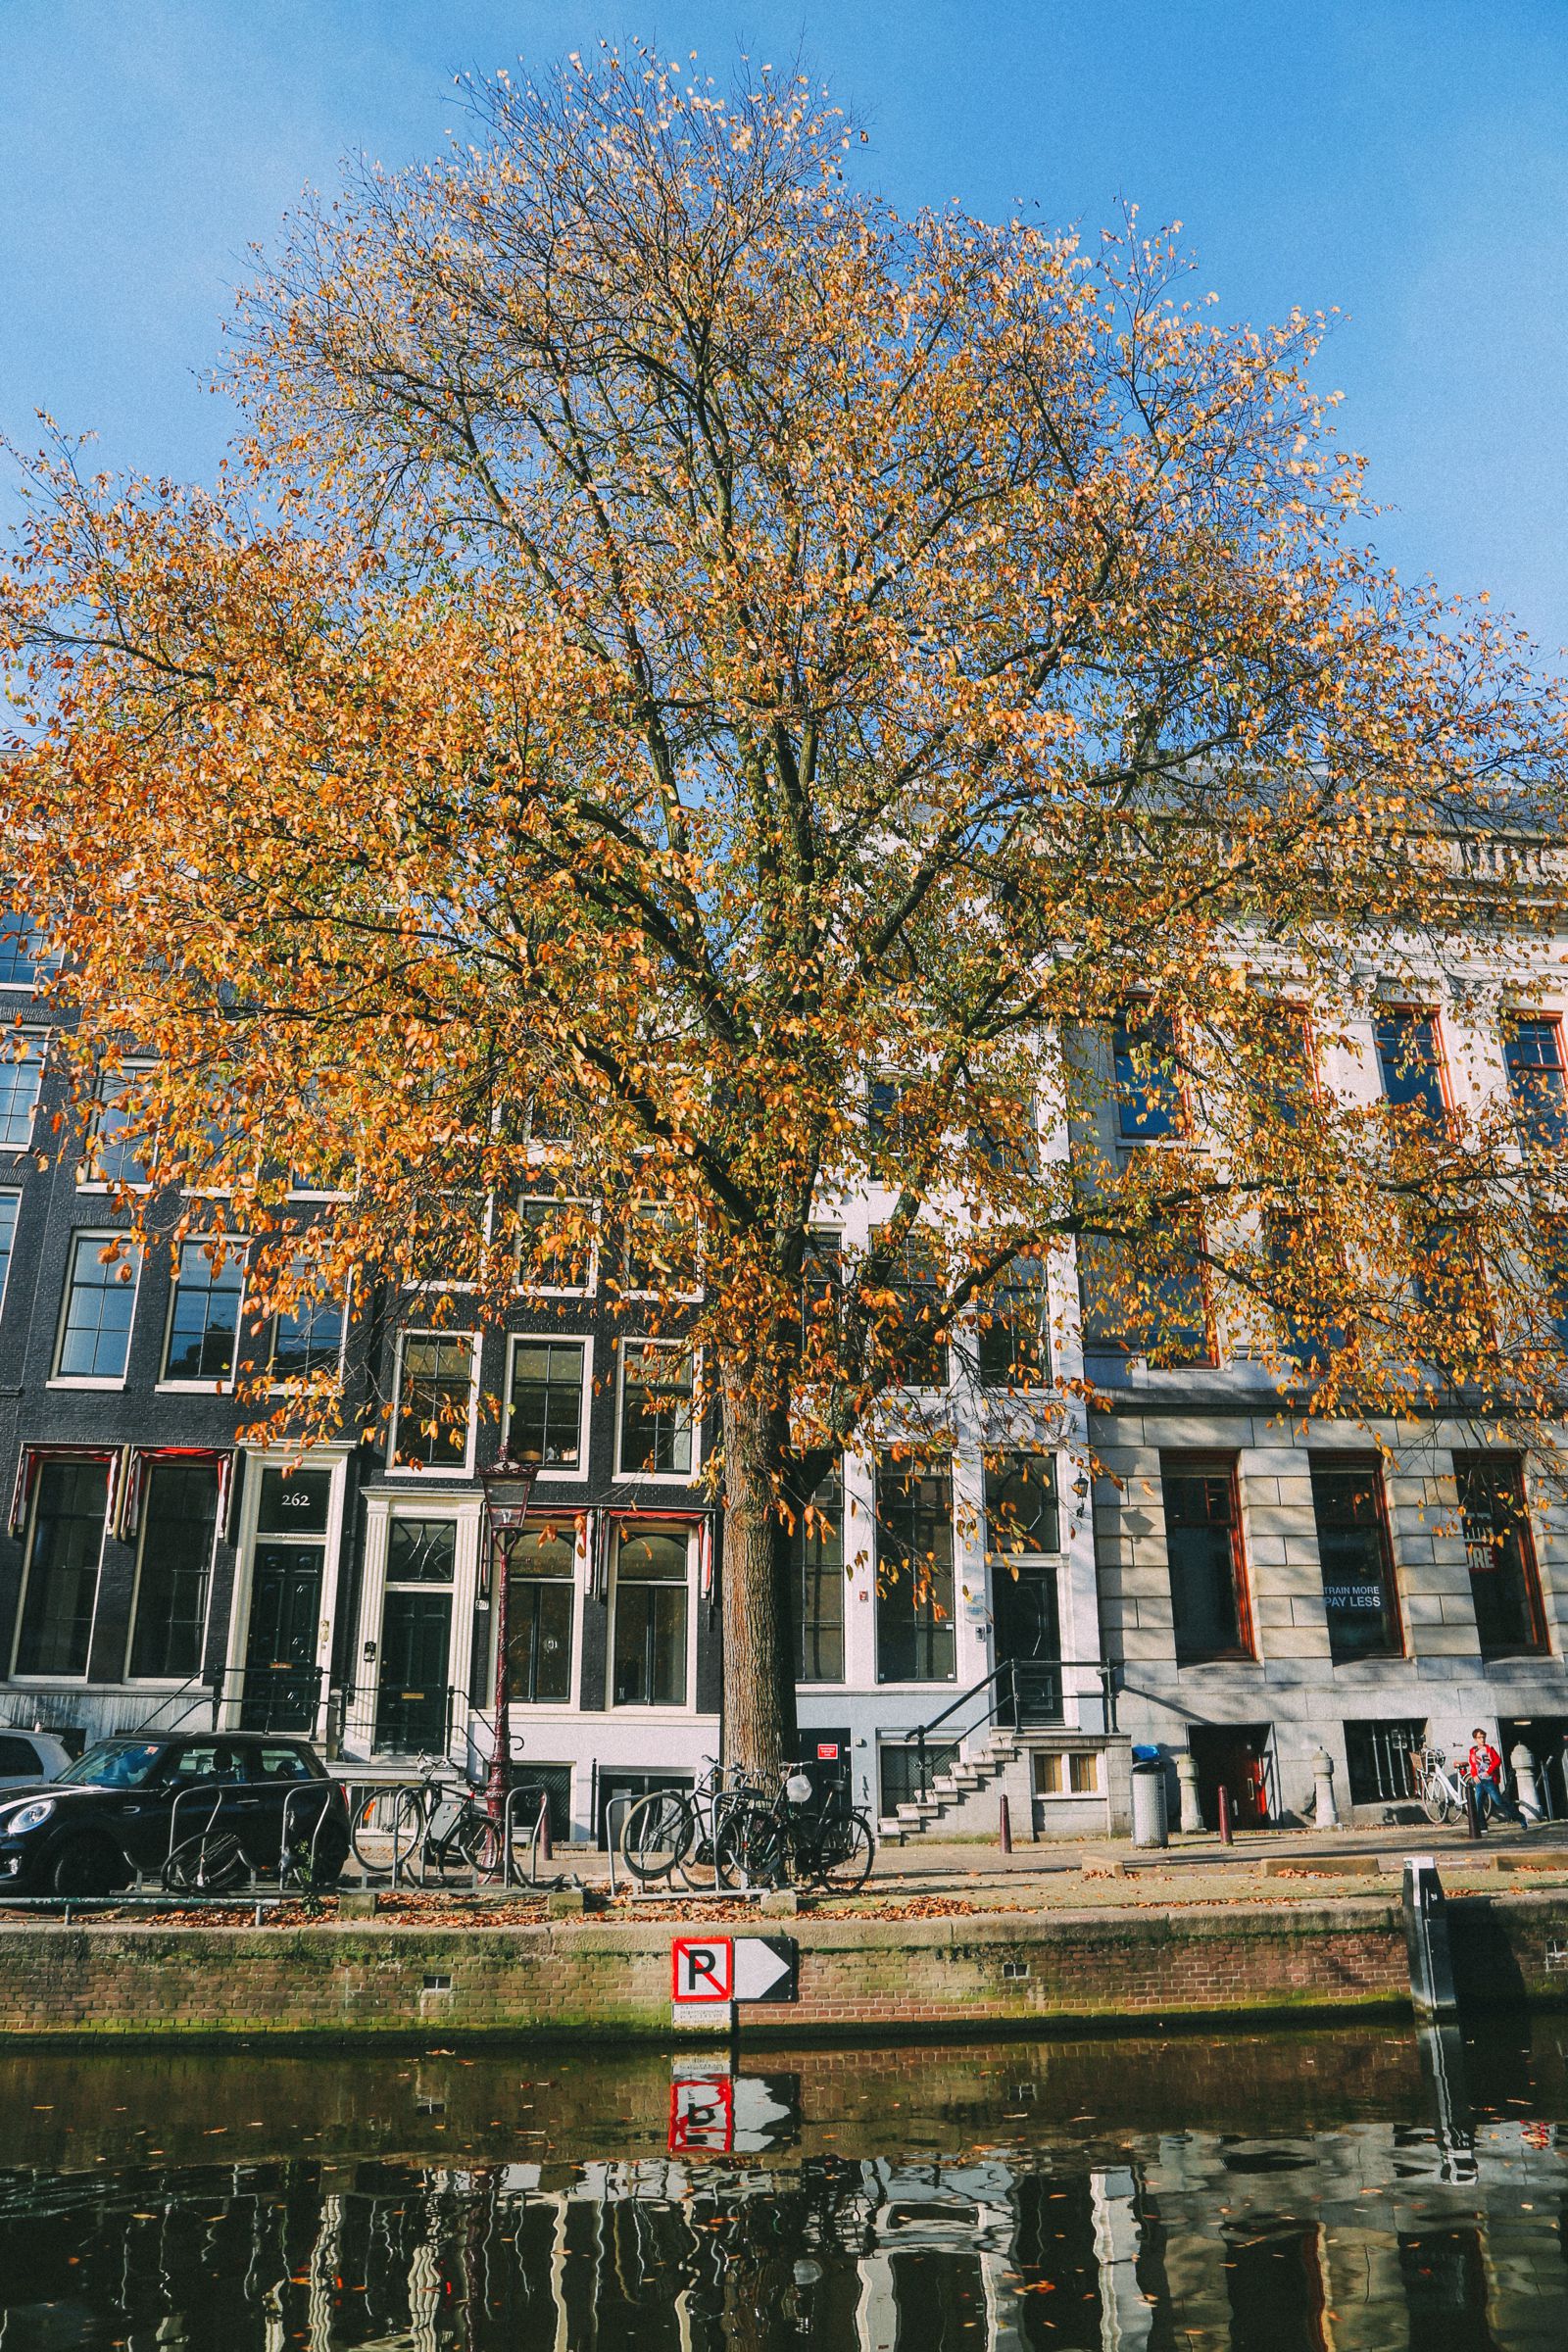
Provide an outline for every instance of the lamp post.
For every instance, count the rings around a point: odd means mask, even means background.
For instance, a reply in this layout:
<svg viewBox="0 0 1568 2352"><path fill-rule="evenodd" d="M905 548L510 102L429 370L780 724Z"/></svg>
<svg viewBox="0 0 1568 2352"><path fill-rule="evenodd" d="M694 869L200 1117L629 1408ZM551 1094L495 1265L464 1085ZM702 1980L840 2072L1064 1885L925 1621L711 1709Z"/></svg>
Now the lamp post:
<svg viewBox="0 0 1568 2352"><path fill-rule="evenodd" d="M504 1453L480 1474L485 1499L486 1563L492 1579L496 1651L495 1662L493 1752L485 1791L486 1809L501 1829L510 1781L510 1705L509 1685L510 1567L513 1545L522 1534L539 1465L516 1462Z"/></svg>

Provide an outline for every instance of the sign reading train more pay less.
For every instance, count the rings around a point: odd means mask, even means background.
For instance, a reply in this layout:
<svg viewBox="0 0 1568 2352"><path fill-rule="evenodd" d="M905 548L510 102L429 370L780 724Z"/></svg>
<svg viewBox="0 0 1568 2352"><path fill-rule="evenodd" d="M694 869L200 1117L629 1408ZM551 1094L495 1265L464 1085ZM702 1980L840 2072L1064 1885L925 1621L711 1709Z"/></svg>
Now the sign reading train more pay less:
<svg viewBox="0 0 1568 2352"><path fill-rule="evenodd" d="M797 1944L790 1938L707 1936L691 1936L672 1939L672 1999L675 2009L689 2012L739 2003L794 2001L798 1996Z"/></svg>

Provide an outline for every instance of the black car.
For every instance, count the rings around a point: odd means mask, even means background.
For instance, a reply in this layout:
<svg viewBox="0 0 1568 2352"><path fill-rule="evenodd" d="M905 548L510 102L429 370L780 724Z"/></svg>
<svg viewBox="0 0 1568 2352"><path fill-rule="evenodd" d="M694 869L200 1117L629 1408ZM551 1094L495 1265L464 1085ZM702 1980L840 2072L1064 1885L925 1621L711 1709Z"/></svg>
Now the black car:
<svg viewBox="0 0 1568 2352"><path fill-rule="evenodd" d="M234 1885L254 1871L276 1875L286 1842L295 1868L314 1889L336 1883L349 1853L349 1825L343 1793L306 1740L269 1734L222 1734L121 1737L99 1741L54 1780L0 1793L0 1893L98 1894L127 1886L136 1873L180 1890Z"/></svg>

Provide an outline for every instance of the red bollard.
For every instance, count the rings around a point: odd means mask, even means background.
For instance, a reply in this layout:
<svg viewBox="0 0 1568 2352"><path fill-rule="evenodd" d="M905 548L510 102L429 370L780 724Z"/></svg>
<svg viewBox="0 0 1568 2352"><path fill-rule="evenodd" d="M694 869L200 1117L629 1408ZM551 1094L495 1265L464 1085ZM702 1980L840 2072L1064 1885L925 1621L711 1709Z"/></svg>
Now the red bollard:
<svg viewBox="0 0 1568 2352"><path fill-rule="evenodd" d="M1230 1792L1221 1785L1217 1792L1219 1836L1221 1843L1229 1847L1233 1842Z"/></svg>
<svg viewBox="0 0 1568 2352"><path fill-rule="evenodd" d="M1000 1796L999 1838L1001 1853L1010 1855L1013 1849L1010 1822L1010 1809L1008 1796L1004 1793Z"/></svg>

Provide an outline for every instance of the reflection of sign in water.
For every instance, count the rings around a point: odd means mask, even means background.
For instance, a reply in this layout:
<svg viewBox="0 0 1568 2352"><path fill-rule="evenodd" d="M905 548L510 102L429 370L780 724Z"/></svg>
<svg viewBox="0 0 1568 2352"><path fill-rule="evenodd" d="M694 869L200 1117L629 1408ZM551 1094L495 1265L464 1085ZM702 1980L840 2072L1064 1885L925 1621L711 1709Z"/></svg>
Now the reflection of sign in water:
<svg viewBox="0 0 1568 2352"><path fill-rule="evenodd" d="M1376 1584L1326 1584L1324 1590L1327 1608L1370 1612L1380 1611L1383 1605L1382 1588Z"/></svg>
<svg viewBox="0 0 1568 2352"><path fill-rule="evenodd" d="M684 2069L672 2079L667 2145L672 2154L760 2153L788 2144L798 2136L800 2123L798 2079L794 2077L732 2076L720 2071L700 2072Z"/></svg>
<svg viewBox="0 0 1568 2352"><path fill-rule="evenodd" d="M797 1999L797 1947L791 1938L684 1936L672 1940L672 1999L676 2007L764 2001L783 2002Z"/></svg>

